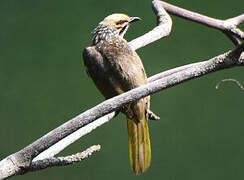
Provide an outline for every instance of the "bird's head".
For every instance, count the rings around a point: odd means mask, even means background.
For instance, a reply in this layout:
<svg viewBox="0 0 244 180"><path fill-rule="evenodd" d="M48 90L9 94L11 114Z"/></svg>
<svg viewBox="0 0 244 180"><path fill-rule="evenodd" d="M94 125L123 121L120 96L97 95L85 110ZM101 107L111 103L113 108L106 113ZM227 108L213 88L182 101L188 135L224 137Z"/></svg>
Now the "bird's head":
<svg viewBox="0 0 244 180"><path fill-rule="evenodd" d="M108 16L101 22L98 24L105 26L105 27L113 29L119 36L123 37L131 23L135 22L139 20L142 20L138 17L129 17L129 16L125 14L121 14L119 13L117 14L113 14Z"/></svg>

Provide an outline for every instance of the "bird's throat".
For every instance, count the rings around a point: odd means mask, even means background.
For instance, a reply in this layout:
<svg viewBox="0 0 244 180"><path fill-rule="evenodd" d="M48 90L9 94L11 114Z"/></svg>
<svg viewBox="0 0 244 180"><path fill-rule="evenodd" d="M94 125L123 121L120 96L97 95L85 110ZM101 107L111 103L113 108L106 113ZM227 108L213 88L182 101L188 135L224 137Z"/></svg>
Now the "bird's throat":
<svg viewBox="0 0 244 180"><path fill-rule="evenodd" d="M116 42L114 42L117 38L117 40L123 38L123 36L125 33L127 29L126 27L123 31L124 32L119 33L117 29L105 26L101 24L100 24L92 31L92 35L93 43L94 45L98 43L99 41L104 40L108 42L109 44L113 44Z"/></svg>

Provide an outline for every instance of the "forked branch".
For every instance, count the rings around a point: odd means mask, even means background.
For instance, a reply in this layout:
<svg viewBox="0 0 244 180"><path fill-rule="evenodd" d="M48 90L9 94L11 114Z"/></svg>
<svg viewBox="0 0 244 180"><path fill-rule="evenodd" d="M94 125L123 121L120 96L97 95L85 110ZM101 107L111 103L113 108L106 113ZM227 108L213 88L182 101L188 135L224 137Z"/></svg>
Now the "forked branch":
<svg viewBox="0 0 244 180"><path fill-rule="evenodd" d="M213 72L227 68L244 65L244 44L240 44L244 37L243 32L236 26L244 21L243 15L222 21L198 14L169 4L158 0L153 0L153 8L158 20L158 26L146 34L130 42L130 46L135 50L153 42L161 38L169 35L172 25L172 21L170 17L166 12L185 18L189 20L203 24L223 31L237 46L234 50L224 53L209 60L183 66L166 71L153 76L148 79L148 84L129 91L120 95L105 101L77 116L45 135L23 149L7 157L0 162L0 179L1 179L24 173L32 170L36 170L52 166L55 166L64 164L66 165L81 160L79 154L74 160L66 161L71 157L61 158L52 158L58 153L73 142L96 128L107 122L115 116L114 112L124 105L144 97L184 82L207 74ZM92 153L99 150L98 146Z"/></svg>
<svg viewBox="0 0 244 180"><path fill-rule="evenodd" d="M154 2L156 2L160 4L168 13L184 18L188 20L202 24L212 28L214 28L223 32L230 38L235 45L237 45L242 44L240 40L244 40L244 32L239 29L238 25L244 22L244 14L240 15L236 17L225 20L222 20L213 18L194 12L178 7L162 1L154 0Z"/></svg>

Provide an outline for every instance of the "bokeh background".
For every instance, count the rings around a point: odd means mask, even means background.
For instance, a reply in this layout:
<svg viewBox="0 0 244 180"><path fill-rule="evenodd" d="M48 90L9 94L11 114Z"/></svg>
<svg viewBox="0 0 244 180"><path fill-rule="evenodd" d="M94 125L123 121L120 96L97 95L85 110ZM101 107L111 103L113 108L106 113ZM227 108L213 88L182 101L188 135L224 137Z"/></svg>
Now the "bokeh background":
<svg viewBox="0 0 244 180"><path fill-rule="evenodd" d="M120 0L75 0L71 1L55 0L50 1L14 0L1 0L0 5L0 147L0 159L19 150L54 128L58 126L80 113L103 101L102 97L86 74L81 57L81 50L91 43L90 31L106 16L115 12L121 12L144 19L132 26L126 36L128 40L135 38L150 30L155 26L156 20L151 8L151 1ZM161 120L149 123L152 147L152 164L148 172L137 177L132 173L129 163L126 124L125 117L121 115L75 143L66 149L61 155L67 155L81 151L94 144L102 144L102 150L83 162L69 166L52 168L16 177L12 179L84 179L88 180L99 179L141 179L193 180L244 179L244 122L243 115L244 94L236 85L229 83L222 84L217 91L214 86L223 78L235 78L244 84L244 73L243 68L232 68L211 74L185 83L156 94L152 96L152 110L161 116ZM234 48L233 44L220 32L173 16L173 29L170 36L138 50L149 76L162 71L182 65L205 60ZM195 0L182 1L178 0L172 0L171 3L184 8L222 19L231 18L244 12L244 0L205 1Z"/></svg>

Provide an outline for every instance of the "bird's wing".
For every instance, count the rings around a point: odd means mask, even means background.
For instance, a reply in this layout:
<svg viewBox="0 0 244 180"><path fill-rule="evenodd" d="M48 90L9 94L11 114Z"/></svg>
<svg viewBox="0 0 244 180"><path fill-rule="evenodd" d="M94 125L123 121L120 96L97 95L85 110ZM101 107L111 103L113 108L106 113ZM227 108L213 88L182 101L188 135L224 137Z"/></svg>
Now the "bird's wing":
<svg viewBox="0 0 244 180"><path fill-rule="evenodd" d="M90 77L92 76L93 72L100 71L102 71L104 68L103 59L100 53L96 50L94 46L88 46L90 47L85 47L83 51L83 57L84 63L86 67L86 71Z"/></svg>
<svg viewBox="0 0 244 180"><path fill-rule="evenodd" d="M86 69L87 72L94 82L96 86L99 90L105 97L106 98L110 98L124 92L121 88L119 84L114 80L113 75L111 75L106 66L106 63L103 56L101 54L96 48L95 46L89 46L91 47L86 47L83 52L83 58Z"/></svg>

